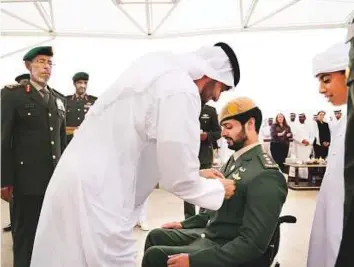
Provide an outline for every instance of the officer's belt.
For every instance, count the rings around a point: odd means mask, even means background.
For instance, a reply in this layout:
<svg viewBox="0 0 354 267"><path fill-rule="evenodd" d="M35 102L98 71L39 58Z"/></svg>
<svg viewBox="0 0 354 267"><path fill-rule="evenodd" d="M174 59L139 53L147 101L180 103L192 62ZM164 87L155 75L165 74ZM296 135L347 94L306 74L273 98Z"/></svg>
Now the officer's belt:
<svg viewBox="0 0 354 267"><path fill-rule="evenodd" d="M66 129L66 134L69 135L73 135L75 130L79 127L73 127L67 126Z"/></svg>

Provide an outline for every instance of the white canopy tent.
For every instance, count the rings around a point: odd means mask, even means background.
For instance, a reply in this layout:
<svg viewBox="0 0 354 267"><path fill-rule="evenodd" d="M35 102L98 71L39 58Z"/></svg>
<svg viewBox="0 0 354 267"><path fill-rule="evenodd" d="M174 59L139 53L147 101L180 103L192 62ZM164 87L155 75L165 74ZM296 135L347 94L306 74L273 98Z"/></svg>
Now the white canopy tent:
<svg viewBox="0 0 354 267"><path fill-rule="evenodd" d="M1 35L6 36L42 36L65 37L101 37L138 39L145 38L150 39L185 36L194 36L202 34L228 33L258 31L300 30L307 29L339 28L344 27L354 9L354 0L349 0L1 0Z"/></svg>
<svg viewBox="0 0 354 267"><path fill-rule="evenodd" d="M1 47L0 84L12 83L15 76L26 71L22 63L23 54L33 46L46 43L54 46L55 56L55 65L50 84L63 93L68 94L73 92L71 77L77 70L90 72L89 93L98 95L111 84L124 69L136 58L147 52L164 49L180 52L190 51L204 44L225 41L232 45L237 53L241 64L241 81L236 92L225 94L217 104L218 109L230 96L242 94L252 97L266 110L276 111L309 110L311 114L318 109L327 109L332 108L317 94L317 82L311 75L311 60L315 53L326 48L331 43L344 41L346 24L353 15L354 0L181 0L177 1L166 0L1 0L0 26L1 32Z"/></svg>

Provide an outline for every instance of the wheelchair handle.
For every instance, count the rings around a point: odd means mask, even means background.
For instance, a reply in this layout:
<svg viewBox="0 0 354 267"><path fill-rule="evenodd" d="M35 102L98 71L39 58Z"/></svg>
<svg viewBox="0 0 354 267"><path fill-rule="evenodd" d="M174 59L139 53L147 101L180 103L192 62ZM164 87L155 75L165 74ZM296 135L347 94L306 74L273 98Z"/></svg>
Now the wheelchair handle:
<svg viewBox="0 0 354 267"><path fill-rule="evenodd" d="M289 215L284 215L286 216L281 216L279 219L279 224L284 223L295 223L297 222L297 218L293 216Z"/></svg>

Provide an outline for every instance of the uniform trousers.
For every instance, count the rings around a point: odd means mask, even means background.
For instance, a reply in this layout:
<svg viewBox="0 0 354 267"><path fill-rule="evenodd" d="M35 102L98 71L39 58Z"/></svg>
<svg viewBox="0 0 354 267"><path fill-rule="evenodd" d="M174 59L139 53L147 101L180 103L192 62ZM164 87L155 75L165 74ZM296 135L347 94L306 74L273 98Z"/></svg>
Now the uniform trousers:
<svg viewBox="0 0 354 267"><path fill-rule="evenodd" d="M29 267L30 265L31 258L34 241L38 222L44 197L40 196L17 195L15 194L13 201L13 220L12 224L13 230L13 243L14 263L14 267Z"/></svg>
<svg viewBox="0 0 354 267"><path fill-rule="evenodd" d="M184 211L185 219L186 219L190 217L195 215L196 213L195 209L195 205L184 201ZM201 164L200 166L200 170L205 169L210 169L212 167L212 163L208 164ZM205 212L205 210L204 208L200 208L199 213L204 212Z"/></svg>
<svg viewBox="0 0 354 267"><path fill-rule="evenodd" d="M207 238L201 238L201 234L206 230L203 228L198 228L194 229L154 229L148 234L145 245L142 267L167 267L168 256L183 253L191 253L216 246L221 246L222 244L217 243ZM269 267L265 256L248 263L240 265L239 267ZM202 266L194 266L197 267L204 267ZM231 266L224 266L227 267L233 267Z"/></svg>

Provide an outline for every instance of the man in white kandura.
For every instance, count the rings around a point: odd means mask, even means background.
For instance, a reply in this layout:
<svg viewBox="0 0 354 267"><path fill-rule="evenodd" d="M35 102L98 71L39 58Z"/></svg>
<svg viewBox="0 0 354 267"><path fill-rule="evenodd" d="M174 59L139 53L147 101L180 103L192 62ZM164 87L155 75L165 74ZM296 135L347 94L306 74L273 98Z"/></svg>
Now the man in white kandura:
<svg viewBox="0 0 354 267"><path fill-rule="evenodd" d="M310 240L307 267L334 267L338 253L342 236L343 226L344 181L344 155L346 123L346 112L343 112L343 117L334 128L331 129L331 139L327 161L327 166L326 171L317 200L317 204L312 229ZM345 70L349 62L349 44L338 44L331 47L324 52L316 56L313 61L313 75L318 78L320 83L319 89L320 93L326 96L329 102L336 106L345 105L347 100L347 88L345 80Z"/></svg>
<svg viewBox="0 0 354 267"><path fill-rule="evenodd" d="M102 94L91 109L62 156L52 177L46 193L36 235L31 264L32 267L61 267L65 266L86 267L134 267L136 254L133 228L137 223L142 205L157 184L188 202L212 210L218 210L225 199L234 194L235 186L233 181L216 177L221 173L208 170L199 172L199 163L198 156L200 141L200 131L199 118L202 102L218 99L221 92L236 86L240 78L239 66L235 53L226 43L218 43L213 46L201 48L195 52L179 55L168 52L157 52L146 55L139 59L118 78L109 89ZM85 159L85 168L78 168Z"/></svg>

